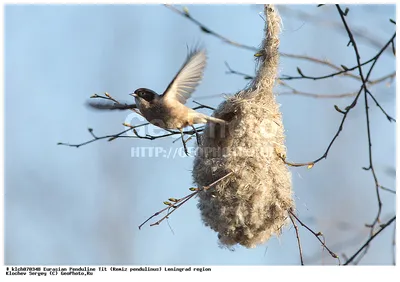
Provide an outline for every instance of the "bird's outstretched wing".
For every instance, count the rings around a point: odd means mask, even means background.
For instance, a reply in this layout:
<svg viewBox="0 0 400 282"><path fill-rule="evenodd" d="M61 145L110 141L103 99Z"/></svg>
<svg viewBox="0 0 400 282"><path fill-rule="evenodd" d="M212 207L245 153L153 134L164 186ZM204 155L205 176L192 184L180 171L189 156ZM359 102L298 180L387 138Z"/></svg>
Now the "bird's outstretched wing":
<svg viewBox="0 0 400 282"><path fill-rule="evenodd" d="M163 97L166 99L173 99L177 100L184 105L202 79L204 70L206 65L207 58L205 49L194 48L192 51L190 51L186 60L180 70L164 92Z"/></svg>
<svg viewBox="0 0 400 282"><path fill-rule="evenodd" d="M95 101L89 101L85 104L90 107L97 110L124 110L137 108L136 104L123 104L111 103L107 103Z"/></svg>

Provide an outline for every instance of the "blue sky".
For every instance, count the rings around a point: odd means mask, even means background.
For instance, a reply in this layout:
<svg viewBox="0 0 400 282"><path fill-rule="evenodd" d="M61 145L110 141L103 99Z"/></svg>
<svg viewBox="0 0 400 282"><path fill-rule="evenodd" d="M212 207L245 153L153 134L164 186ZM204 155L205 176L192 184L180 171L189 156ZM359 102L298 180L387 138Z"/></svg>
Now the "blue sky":
<svg viewBox="0 0 400 282"><path fill-rule="evenodd" d="M238 76L226 74L225 60L235 70L253 74L255 69L253 53L224 43L212 36L202 33L196 25L161 5L78 5L62 6L34 5L7 5L5 9L5 264L121 264L154 265L194 264L209 265L299 265L299 258L294 228L287 228L279 239L273 238L264 245L250 250L238 246L234 252L217 247L217 234L203 225L194 198L159 226L137 228L147 217L163 207L162 202L171 197L179 198L187 194L192 185L191 172L193 158L131 158L131 147L148 147L179 148L182 144L171 138L153 140L120 139L109 142L103 140L78 148L56 146L57 142L81 143L91 138L86 128L91 127L98 136L116 133L123 130L124 121L139 122L124 112L94 112L85 107L85 102L94 93L102 94L106 91L119 100L130 101L129 93L142 86L162 93L186 57L186 45L200 41L206 46L209 58L203 82L194 94L192 99L216 107L223 99L221 94L232 94L244 88L247 81ZM361 101L350 115L339 138L327 158L312 169L293 168L293 187L299 216L313 228L325 234L327 244L334 246L339 253L352 254L369 236L364 224L372 222L377 210L374 182L370 173L361 169L368 161L364 105ZM343 30L334 27L340 20L335 8L306 5L280 8L284 26L281 38L281 52L325 58L339 65L352 66L356 63L353 49L346 47L348 40ZM332 106L346 107L353 99L316 99L292 95L278 96L287 136L288 159L298 162L309 161L321 156L338 128L341 116ZM193 17L227 37L247 45L258 46L262 41L264 23L259 14L263 8L259 5L235 5L223 6L193 5L188 8ZM390 123L371 101L370 108L374 163L381 185L395 189L395 176L389 172L395 170L395 125ZM352 6L347 20L364 35L371 36L382 45L392 36L395 27L387 19L395 17L395 6ZM293 81L290 85L307 92L329 94L352 92L359 88L359 82L343 77L322 81ZM391 264L391 226L373 244L363 264ZM334 264L334 260L322 253L319 242L302 228L301 233L306 264ZM279 74L297 75L296 66L309 75L331 74L330 69L320 65L282 57ZM395 115L395 81L389 86L383 83L371 88L377 99L391 116ZM394 57L387 51L375 68L371 78L381 77L395 70ZM395 196L382 192L383 210L382 221L386 221L395 211ZM375 55L377 48L367 41L357 37L362 58L368 59ZM300 19L289 12L295 8L320 18L318 25L310 19Z"/></svg>

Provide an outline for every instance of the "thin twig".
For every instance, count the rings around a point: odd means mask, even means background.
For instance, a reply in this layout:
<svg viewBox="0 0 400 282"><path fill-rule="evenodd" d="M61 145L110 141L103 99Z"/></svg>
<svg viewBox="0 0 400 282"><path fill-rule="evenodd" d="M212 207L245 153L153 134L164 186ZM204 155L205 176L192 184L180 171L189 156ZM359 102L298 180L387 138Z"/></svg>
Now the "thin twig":
<svg viewBox="0 0 400 282"><path fill-rule="evenodd" d="M396 191L393 190L385 187L381 185L378 186L381 188L381 189L391 193L396 194Z"/></svg>
<svg viewBox="0 0 400 282"><path fill-rule="evenodd" d="M300 239L298 227L293 218L291 214L289 212L289 217L295 229L298 245L300 258L301 265L304 265L302 249Z"/></svg>
<svg viewBox="0 0 400 282"><path fill-rule="evenodd" d="M279 78L278 82L280 86L290 89L292 91L286 92L279 92L279 95L297 95L314 98L319 98L334 99L341 98L352 97L356 96L358 92L354 92L337 94L319 94L306 92L295 89L283 80L287 80L299 78L299 79L304 78L312 78L304 76L296 77L292 77L286 76ZM235 70L231 68L229 64L226 61L225 64L228 70L226 73L229 74L233 74L241 76L246 80L254 79L254 76L241 72ZM368 81L368 84L371 85L377 84L382 82L389 78L392 79L396 76L396 71L390 74L375 80ZM395 121L395 119L389 116L383 109L372 95L372 94L369 95L373 98L377 105L387 117L390 121ZM359 76L354 76L359 80L361 80ZM333 77L335 76L330 76Z"/></svg>
<svg viewBox="0 0 400 282"><path fill-rule="evenodd" d="M296 167L306 166L310 167L314 166L318 162L327 158L329 152L332 146L340 134L343 128L344 123L351 109L355 107L357 103L359 97L364 87L366 88L365 84L363 83L360 88L356 96L350 105L346 107L345 111L341 111L343 117L336 133L325 151L322 156L310 162L300 163L289 162L282 156L280 156L284 162L288 165ZM397 33L395 33L385 45L378 52L373 58L373 62L364 80L364 81L368 81L371 73L375 66L377 61L384 51L390 44L394 39Z"/></svg>
<svg viewBox="0 0 400 282"><path fill-rule="evenodd" d="M328 248L325 243L325 239L322 233L320 232L317 233L315 232L305 224L294 214L293 210L289 210L289 214L295 218L298 222L310 232L319 240L323 247L324 248L327 250L332 257L338 260L338 264L340 265L341 264L340 259L337 255ZM324 238L324 240L320 240L322 239L320 237Z"/></svg>
<svg viewBox="0 0 400 282"><path fill-rule="evenodd" d="M395 221L396 217L397 216L394 216L386 223L380 226L382 227L374 234L358 249L344 264L344 265L348 265L350 263L356 258L359 253L369 246L371 241L375 238L387 227L393 222Z"/></svg>
<svg viewBox="0 0 400 282"><path fill-rule="evenodd" d="M110 100L117 104L122 104L119 101L114 98L107 92L104 93L105 96L103 96L96 94L96 93L91 96L90 97L90 98L95 99L101 99ZM130 110L142 116L142 115L139 110L138 110L134 108L130 108Z"/></svg>
<svg viewBox="0 0 400 282"><path fill-rule="evenodd" d="M93 139L77 144L64 143L62 142L57 143L57 145L62 145L66 146L79 148L80 147L99 140L104 139L108 139L108 141L111 141L117 138L127 137L131 138L135 138L135 136L125 136L121 135L131 130L133 129L131 128L127 129L120 132L116 134L102 136L100 137L95 136L92 128L89 128L88 130L91 135L92 135ZM135 126L135 128L143 126L149 124L147 123L145 124L143 124Z"/></svg>
<svg viewBox="0 0 400 282"><path fill-rule="evenodd" d="M376 224L380 222L380 217L382 210L382 203L380 193L380 187L376 173L373 165L372 148L370 125L369 109L368 102L368 94L372 97L373 95L368 91L366 83L374 65L375 65L376 61L374 61L368 74L366 78L364 78L359 51L358 50L356 41L349 27L345 18L346 14L342 11L341 6L337 4L336 6L343 24L346 30L350 40L349 42L353 47L355 53L358 66L359 73L362 81L362 88L364 91L364 95L365 109L367 129L368 150L369 160L369 167L363 168L366 170L370 170L374 179L377 199L378 205L378 210L375 219L372 224L368 225L370 228L370 238L373 238L375 236L374 232L374 228ZM365 248L360 249L357 253L350 258L348 262L349 262L362 250L364 250L363 254L359 258L358 263L361 259L367 252L369 248L369 244L365 244ZM374 99L377 105L379 105L375 99ZM386 115L387 116L386 112L384 112Z"/></svg>
<svg viewBox="0 0 400 282"><path fill-rule="evenodd" d="M304 75L303 71L300 68L300 76L294 76L284 75L278 79L283 80L296 80L300 79L317 80L321 80L329 78L335 78L333 77L344 75L358 80L362 79L358 76L352 74L348 72L358 69L358 65L349 68L344 66L341 68L337 66L326 61L319 60L314 58L314 62L320 62L318 63L326 62L324 64L340 71L321 76L314 76ZM373 85L381 82L387 79L393 79L396 75L396 71L377 79L368 81L367 84ZM374 57L360 64L362 66L366 65L376 60L376 55ZM393 37L389 43L394 41Z"/></svg>
<svg viewBox="0 0 400 282"><path fill-rule="evenodd" d="M361 238L359 237L364 238L363 234L357 234L352 237L345 240L336 242L331 244L329 248L337 250L337 252L339 252L347 247L352 246L359 243ZM315 263L319 260L321 259L321 253L319 252L307 257L306 255L305 260L306 260L310 263ZM348 259L345 254L340 254L344 261Z"/></svg>
<svg viewBox="0 0 400 282"><path fill-rule="evenodd" d="M392 117L388 114L387 113L378 102L372 93L367 89L366 90L377 106L386 117L389 121L390 122L394 121L395 123L396 121L396 119Z"/></svg>
<svg viewBox="0 0 400 282"><path fill-rule="evenodd" d="M134 137L136 137L140 139L144 139L153 140L167 137L175 135L180 135L180 132L178 131L167 131L169 132L164 134L158 135L156 136L147 134L143 136L144 135L140 135L136 130L133 130L133 131L135 135ZM192 130L188 130L187 131L183 131L181 132L185 135L194 135L196 131ZM203 128L202 127L197 129L197 132L201 132L205 129ZM180 138L181 137L177 138L180 139Z"/></svg>
<svg viewBox="0 0 400 282"><path fill-rule="evenodd" d="M79 148L80 147L91 143L97 141L104 139L108 139L108 141L112 141L118 138L129 138L144 139L153 140L180 134L180 131L166 130L168 133L160 135L155 136L147 134L145 136L139 135L135 129L144 126L151 124L149 122L137 125L130 125L125 123L122 125L129 127L129 129L124 130L118 133L110 135L107 135L99 137L95 135L92 128L87 129L91 135L92 135L93 139L80 143L76 144L65 143L61 142L57 143L57 145L62 145L66 146ZM93 95L89 98L94 98L101 99L110 100L118 104L122 104L106 92L104 96L96 94ZM184 134L192 136L198 132L202 132L204 129L204 127L200 127L195 129L197 131L191 130L183 131L183 135ZM208 109L215 110L215 109L209 106L193 101L195 103L199 105L191 109L195 110L206 108ZM134 136L122 135L131 130L134 134Z"/></svg>
<svg viewBox="0 0 400 282"><path fill-rule="evenodd" d="M259 49L253 46L246 45L232 40L211 29L193 17L189 12L187 8L184 8L182 11L173 6L174 5L165 4L166 7L178 14L185 17L200 28L202 32L209 34L219 39L224 42L236 47L255 52L259 52ZM292 58L309 61L333 67L338 70L342 70L340 68L325 60L321 60L316 58L305 55L292 54L280 52L280 56L283 57ZM348 71L344 71L340 73L345 73Z"/></svg>
<svg viewBox="0 0 400 282"><path fill-rule="evenodd" d="M199 109L200 107L202 108L206 108L211 110L215 110L216 109L212 107L198 102L197 101L194 101L192 102L196 104L200 106L192 109Z"/></svg>
<svg viewBox="0 0 400 282"><path fill-rule="evenodd" d="M172 209L172 211L168 212L166 215L159 220L149 225L152 226L159 225L160 223L166 219L174 212L194 196L198 194L199 192L207 190L211 188L217 184L221 181L233 174L233 172L229 172L224 176L218 179L212 183L206 186L204 186L200 188L190 188L190 190L194 192L182 198L178 199L174 199L174 203L164 202L169 206L163 209L162 209L151 216L140 225L139 226L139 230L145 224L153 218L166 211L170 209Z"/></svg>
<svg viewBox="0 0 400 282"><path fill-rule="evenodd" d="M190 15L187 9L184 9L184 11L182 11L169 4L165 4L165 8L166 7L175 12L185 17L195 24L205 33L212 35L225 42L231 45L241 48L257 52L258 50L256 47L250 46L236 42L214 31L210 29L194 18Z"/></svg>
<svg viewBox="0 0 400 282"><path fill-rule="evenodd" d="M310 93L302 91L300 91L292 87L287 83L285 82L280 78L280 80L278 80L279 85L280 85L291 90L290 92L279 92L279 95L284 95L293 94L298 95L315 98L340 98L356 96L357 92L350 93L334 94L320 94ZM226 61L225 64L228 70L226 73L229 74L233 74L237 75L242 76L247 80L250 79L254 79L254 76L237 71L231 68L229 64Z"/></svg>
<svg viewBox="0 0 400 282"><path fill-rule="evenodd" d="M292 87L285 82L283 81L279 81L279 84L283 87L290 89L292 91L286 92L279 92L279 95L287 95L289 94L294 95L298 95L315 98L328 98L333 99L340 98L353 97L357 95L357 92L346 93L336 94L319 94L300 91Z"/></svg>
<svg viewBox="0 0 400 282"><path fill-rule="evenodd" d="M328 66L333 69L339 71L328 75L316 77L312 76L304 75L303 71L299 68L297 68L297 70L300 76L292 76L284 75L278 79L282 80L293 80L300 79L319 80L328 78L332 78L339 75L348 76L355 79L359 80L360 78L357 76L348 72L355 69L357 67L353 68L348 68L344 66L340 67L328 61L303 55L284 54L284 57L307 60L316 63Z"/></svg>
<svg viewBox="0 0 400 282"><path fill-rule="evenodd" d="M296 17L306 22L313 22L313 24L323 25L331 27L341 32L343 28L340 22L332 21L327 21L326 17L321 17L317 14L308 13L300 10L291 8L287 5L282 5L280 8L281 13L283 14L287 13L290 18ZM373 46L377 48L381 48L381 44L379 40L376 39L376 35L369 34L367 29L363 28L362 29L358 27L358 28L353 29L353 33L359 38L364 40L369 43Z"/></svg>

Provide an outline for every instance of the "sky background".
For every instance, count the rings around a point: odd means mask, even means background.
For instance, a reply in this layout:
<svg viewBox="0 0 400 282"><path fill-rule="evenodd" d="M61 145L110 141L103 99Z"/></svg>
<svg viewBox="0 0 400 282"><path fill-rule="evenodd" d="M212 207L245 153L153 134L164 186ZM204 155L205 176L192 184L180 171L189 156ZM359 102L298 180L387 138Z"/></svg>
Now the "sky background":
<svg viewBox="0 0 400 282"><path fill-rule="evenodd" d="M138 147L180 148L182 144L169 137L152 141L123 138L109 142L102 140L77 148L57 146L58 142L80 143L92 139L86 128L91 127L99 137L124 131L123 122L139 123L140 119L126 112L97 112L86 108L85 103L93 93L102 94L106 91L118 100L132 102L129 93L140 87L150 88L159 93L163 92L186 58L186 46L200 41L206 46L209 58L203 81L188 104L194 106L193 100L215 107L223 100L222 94L233 94L245 87L248 81L239 76L227 74L226 61L235 70L250 74L255 72L253 52L229 45L203 32L185 18L161 5L79 5L63 6L33 5L5 5L5 264L92 265L96 264L157 265L298 265L300 261L294 227L287 227L279 239L275 238L252 250L237 246L233 252L219 247L216 233L203 225L194 198L159 226L138 228L141 223L164 206L162 202L171 197L179 198L189 193L193 157L160 158L131 156L131 149ZM368 165L368 147L363 97L349 115L340 136L334 144L327 158L311 168L291 168L298 216L314 230L323 232L328 246L338 254L351 255L366 241L369 231L364 224L373 222L378 208L372 174L360 168ZM318 8L314 5L278 7L282 17L281 52L327 59L338 65L355 66L354 48L346 47L348 40L335 7L329 6ZM322 155L338 128L342 115L335 111L333 105L345 108L354 98L318 99L290 94L278 96L287 137L288 159L295 162L311 161ZM259 15L262 5L188 5L191 15L210 28L233 40L252 46L259 46L263 37L264 21ZM349 25L360 32L356 37L363 62L371 58L391 37L395 29L389 18L395 19L395 5L351 6L347 18ZM370 110L374 165L380 184L395 190L395 127L371 101ZM319 94L339 94L357 91L361 83L350 78L338 77L333 79L318 81L289 81L290 85L301 91ZM375 239L362 264L392 264L393 225ZM306 264L336 264L309 232L299 226ZM328 67L283 57L279 69L281 75L297 75L296 67L300 67L303 73L316 76L332 73ZM386 81L371 88L373 94L390 115L395 116L395 82ZM382 56L371 75L372 79L392 73L396 68L393 53L387 51ZM386 222L395 212L395 195L382 191L382 222ZM276 93L287 92L286 88L277 88Z"/></svg>

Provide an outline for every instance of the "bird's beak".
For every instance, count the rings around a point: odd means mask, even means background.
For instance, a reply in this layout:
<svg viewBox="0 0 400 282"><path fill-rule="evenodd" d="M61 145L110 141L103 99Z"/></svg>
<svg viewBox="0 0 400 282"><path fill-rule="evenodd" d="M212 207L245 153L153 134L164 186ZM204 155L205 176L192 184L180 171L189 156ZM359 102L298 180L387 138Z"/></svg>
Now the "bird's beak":
<svg viewBox="0 0 400 282"><path fill-rule="evenodd" d="M134 97L138 97L139 96L135 93L130 93L132 94L128 94Z"/></svg>

